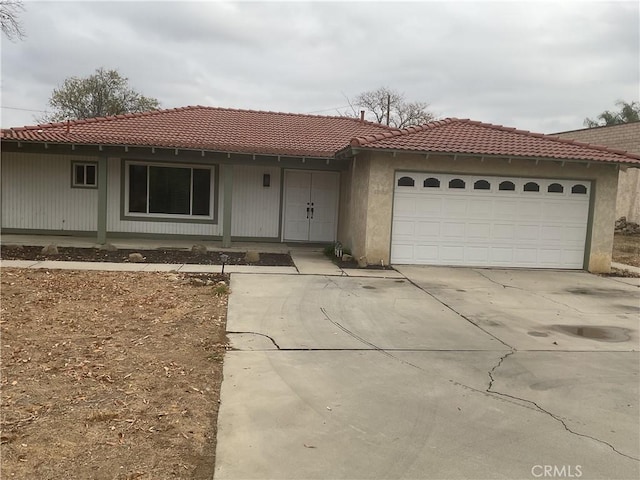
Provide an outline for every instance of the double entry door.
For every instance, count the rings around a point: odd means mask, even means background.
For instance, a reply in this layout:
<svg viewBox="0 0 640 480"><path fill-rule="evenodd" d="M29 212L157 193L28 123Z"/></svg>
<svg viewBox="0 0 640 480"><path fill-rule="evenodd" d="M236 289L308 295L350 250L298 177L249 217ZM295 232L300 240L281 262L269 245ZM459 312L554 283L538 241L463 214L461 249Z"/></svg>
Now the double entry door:
<svg viewBox="0 0 640 480"><path fill-rule="evenodd" d="M295 170L286 170L285 175L285 185L283 241L292 241L329 242L335 241L336 233L339 184L339 173Z"/></svg>

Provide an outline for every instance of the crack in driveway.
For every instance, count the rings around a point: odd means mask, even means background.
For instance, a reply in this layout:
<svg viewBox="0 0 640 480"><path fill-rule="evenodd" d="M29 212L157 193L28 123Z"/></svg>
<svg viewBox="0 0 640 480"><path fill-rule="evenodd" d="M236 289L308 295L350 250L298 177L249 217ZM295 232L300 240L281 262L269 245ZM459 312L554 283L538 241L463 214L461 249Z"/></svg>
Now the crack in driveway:
<svg viewBox="0 0 640 480"><path fill-rule="evenodd" d="M566 431L574 435L587 438L607 446L611 448L616 453L627 458L640 462L640 458L635 457L621 452L610 443L604 440L572 430L561 417L545 409L535 402L535 401L501 392L492 389L495 382L495 378L494 375L497 370L509 356L514 355L517 351L512 351L502 356L497 363L488 373L490 380L489 384L486 390L489 393L529 403L534 406L536 410L549 416L561 424Z"/></svg>
<svg viewBox="0 0 640 480"><path fill-rule="evenodd" d="M590 313L590 312L582 310L576 307L560 301L553 298L551 298L543 293L539 292L532 291L524 288L512 285L504 284L498 281L493 279L478 269L472 270L489 281L493 283L506 289L508 288L521 291L533 296L541 298L545 300L570 309L576 312L581 313ZM627 285L630 285L623 282L617 282ZM608 278L614 280L613 276Z"/></svg>
<svg viewBox="0 0 640 480"><path fill-rule="evenodd" d="M270 340L276 348L278 350L282 350L280 346L277 343L274 338L266 334L257 332L247 331L228 331L225 333L230 334L241 334L256 335L264 337Z"/></svg>
<svg viewBox="0 0 640 480"><path fill-rule="evenodd" d="M495 388L498 370L508 358L518 353L517 349L483 328L459 312L450 305L441 300L435 295L405 276L406 280L420 290L457 315L502 344L510 350L502 354L496 363L488 372L489 382L486 389L476 388L454 380L448 379L451 384L489 397L494 400L506 402L547 416L561 424L565 431L570 434L588 439L606 446L621 456L640 463L640 458L621 452L613 444L599 438L572 429L562 417L544 408L532 400L500 391ZM390 352L395 351L410 351L399 349L385 349L378 346L352 331L331 317L324 308L320 307L320 311L328 321L354 339L372 349L398 362L423 372L428 372L425 368L398 357ZM229 331L228 334L250 334L262 336L270 340L278 351L307 351L330 350L351 351L355 349L281 348L273 337L263 333L244 331ZM514 287L501 284L487 277L481 273L482 276L504 288L522 289L518 287ZM330 283L338 286L334 279L329 279Z"/></svg>
<svg viewBox="0 0 640 480"><path fill-rule="evenodd" d="M409 278L405 276L408 281L419 289L468 322L502 343L511 350L501 357L498 362L488 373L490 380L489 385L486 390L487 393L527 403L533 406L536 411L546 414L561 424L566 431L574 435L584 437L605 445L609 447L616 453L627 458L640 462L640 458L634 457L619 451L611 444L598 438L572 430L562 418L543 408L534 401L494 390L492 388L495 381L494 374L495 372L509 356L513 355L517 352L516 348L508 344L498 337L489 332L456 310L451 306L440 299L435 295L422 287ZM477 272L483 277L492 282L505 288L512 288L522 290L521 288L502 284L488 277L481 272ZM555 303L563 304L540 295L539 296Z"/></svg>

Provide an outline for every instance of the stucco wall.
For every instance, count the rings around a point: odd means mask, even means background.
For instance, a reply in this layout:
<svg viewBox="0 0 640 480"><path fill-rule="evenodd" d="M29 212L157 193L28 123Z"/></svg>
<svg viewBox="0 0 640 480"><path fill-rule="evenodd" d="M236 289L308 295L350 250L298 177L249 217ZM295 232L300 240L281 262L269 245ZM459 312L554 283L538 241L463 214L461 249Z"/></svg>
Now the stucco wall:
<svg viewBox="0 0 640 480"><path fill-rule="evenodd" d="M554 134L555 136L611 147L640 155L640 121L635 123L579 130ZM625 170L621 169L619 176L615 219L625 216L629 221L640 223L640 168L629 168Z"/></svg>
<svg viewBox="0 0 640 480"><path fill-rule="evenodd" d="M350 210L350 221L344 238L339 238L347 247L351 248L353 255L357 258L366 254L368 250L366 243L368 236L367 228L369 212L369 188L370 184L369 180L370 164L369 155L365 153L357 156L352 160L351 167ZM374 219L378 217L372 216Z"/></svg>
<svg viewBox="0 0 640 480"><path fill-rule="evenodd" d="M593 272L606 272L610 270L618 170L617 165L604 164L590 165L566 162L563 166L561 161L542 161L524 160L486 159L482 162L479 158L469 157L453 160L453 156L430 156L427 160L424 155L410 154L399 154L394 158L391 153L363 152L358 154L352 180L352 206L349 242L355 256L366 256L369 263L390 263L390 251L395 170L400 170L512 176L586 180L592 181L592 202L591 215L592 225L587 238L587 269Z"/></svg>
<svg viewBox="0 0 640 480"><path fill-rule="evenodd" d="M341 172L340 177L339 209L338 216L338 224L337 239L340 241L349 243L351 242L349 226L351 222L351 186L352 170L349 169Z"/></svg>

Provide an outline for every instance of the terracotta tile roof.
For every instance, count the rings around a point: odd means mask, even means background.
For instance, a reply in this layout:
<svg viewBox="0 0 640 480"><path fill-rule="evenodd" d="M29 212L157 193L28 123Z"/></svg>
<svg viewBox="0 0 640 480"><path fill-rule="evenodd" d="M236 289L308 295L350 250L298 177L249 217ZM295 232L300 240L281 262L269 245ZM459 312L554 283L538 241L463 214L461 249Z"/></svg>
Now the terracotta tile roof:
<svg viewBox="0 0 640 480"><path fill-rule="evenodd" d="M339 151L351 147L431 152L515 156L613 162L640 164L640 156L611 148L464 119L449 118L424 125L400 130L352 118L195 106L97 118L69 122L3 129L0 136L4 140L51 143L149 146L257 154L285 155L329 158Z"/></svg>
<svg viewBox="0 0 640 480"><path fill-rule="evenodd" d="M464 119L450 118L419 126L400 130L372 134L352 139L351 147L429 152L444 152L465 154L511 156L598 161L634 164L640 165L640 156L620 150L557 137Z"/></svg>
<svg viewBox="0 0 640 480"><path fill-rule="evenodd" d="M1 138L7 140L60 143L142 146L150 146L258 154L267 154L318 157L333 157L336 152L348 145L351 138L391 131L389 127L352 118L233 109L197 106L179 108L134 114L129 114L60 123L6 129L2 129Z"/></svg>

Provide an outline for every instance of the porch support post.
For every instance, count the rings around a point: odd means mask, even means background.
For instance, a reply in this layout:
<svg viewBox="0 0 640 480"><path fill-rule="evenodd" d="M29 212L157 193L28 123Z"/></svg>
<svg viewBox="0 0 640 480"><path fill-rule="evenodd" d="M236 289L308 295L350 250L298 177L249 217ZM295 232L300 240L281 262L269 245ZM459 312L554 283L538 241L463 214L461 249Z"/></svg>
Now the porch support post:
<svg viewBox="0 0 640 480"><path fill-rule="evenodd" d="M223 167L223 189L224 193L223 200L223 221L222 223L223 231L222 248L231 247L231 232L232 210L233 171L233 165L225 164Z"/></svg>
<svg viewBox="0 0 640 480"><path fill-rule="evenodd" d="M108 157L104 155L98 158L98 173L97 178L98 182L98 201L97 224L97 244L106 244L107 209L107 167Z"/></svg>

